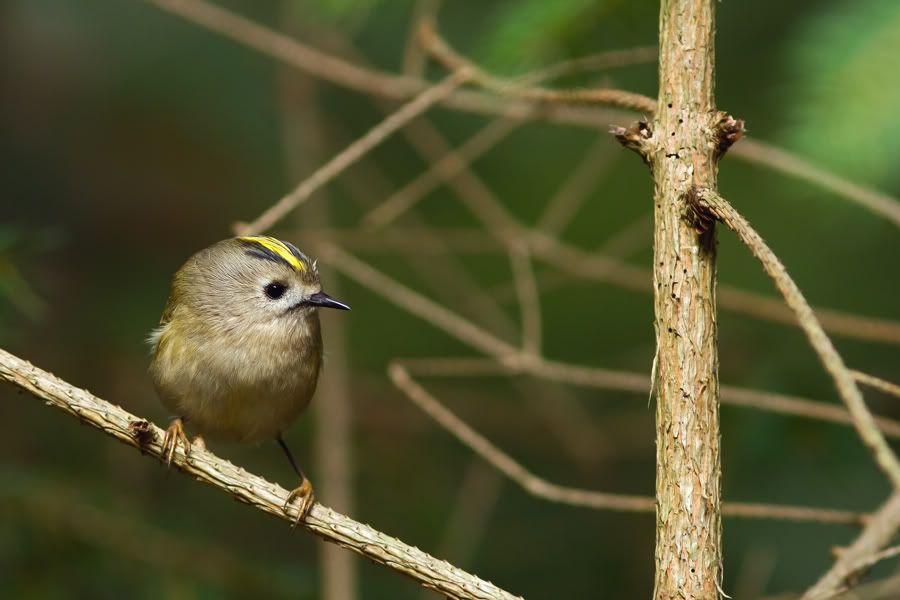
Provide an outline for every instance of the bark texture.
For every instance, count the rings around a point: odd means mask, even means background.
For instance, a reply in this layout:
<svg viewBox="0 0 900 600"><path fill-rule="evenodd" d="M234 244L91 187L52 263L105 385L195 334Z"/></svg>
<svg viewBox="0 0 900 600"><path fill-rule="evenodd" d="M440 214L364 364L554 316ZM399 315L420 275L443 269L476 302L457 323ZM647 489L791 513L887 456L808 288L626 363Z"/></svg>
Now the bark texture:
<svg viewBox="0 0 900 600"><path fill-rule="evenodd" d="M654 281L657 348L657 512L655 599L717 598L722 574L720 490L721 477L715 299L715 225L691 217L688 200L694 186L716 189L716 148L713 124L717 123L713 94L714 72L714 0L662 0L660 24L660 89L657 113L651 129L647 153L655 183Z"/></svg>

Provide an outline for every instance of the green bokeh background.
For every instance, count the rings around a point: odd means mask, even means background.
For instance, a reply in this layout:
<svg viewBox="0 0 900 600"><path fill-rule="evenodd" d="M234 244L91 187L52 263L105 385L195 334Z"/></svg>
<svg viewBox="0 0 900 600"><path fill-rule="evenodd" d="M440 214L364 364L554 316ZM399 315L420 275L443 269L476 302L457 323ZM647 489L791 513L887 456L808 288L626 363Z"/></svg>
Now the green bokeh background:
<svg viewBox="0 0 900 600"><path fill-rule="evenodd" d="M172 273L190 253L228 235L233 222L254 217L383 116L370 97L298 76L272 60L142 2L14 0L0 4L0 338L1 346L160 425L167 420L148 379L146 336L159 319ZM145 458L9 387L0 387L0 596L29 598L110 597L319 597L317 541ZM777 2L718 2L717 104L747 121L750 136L780 145L867 186L900 195L900 116L900 6L894 0ZM473 356L471 350L352 281L337 278L353 313L327 316L324 333L336 317L346 325L352 410L356 518L428 551L438 552L463 478L478 461L393 389L384 370L391 357ZM642 598L652 590L653 518L546 504L505 481L485 525L466 556L441 556L527 598ZM813 304L874 317L900 319L897 226L817 187L729 158L720 166L720 189L769 241ZM559 400L551 388L491 378L429 381L430 388L474 426L539 474L565 485L651 495L654 483L654 418L644 396L568 387L566 402L578 405L588 440L581 453L567 450L567 441L534 406ZM722 410L724 498L872 511L889 489L850 428L727 406ZM639 0L485 2L454 0L441 8L439 27L454 46L500 73L515 74L564 58L656 42L658 3ZM546 356L581 364L648 372L653 353L652 297L602 284L572 282L542 293ZM801 589L830 564L829 548L852 540L852 527L758 521L725 520L725 591L752 595ZM244 2L223 4L254 20L327 49L341 38L383 71L399 71L414 3L408 0ZM533 123L517 131L473 166L511 212L532 225L582 155L603 132ZM722 311L719 318L722 382L837 402L836 394L799 330ZM354 227L363 213L352 190L365 188L373 205L417 175L426 164L401 136L393 136L275 230L304 248L302 229L325 218L331 227ZM562 238L590 250L649 211L652 186L645 167L610 138L603 176ZM719 281L773 296L775 292L753 259L727 231L721 231ZM834 339L850 366L899 380L899 346L839 338ZM252 471L290 486L291 472L273 444L254 448L212 447ZM360 598L414 598L421 591L403 577L360 561ZM435 227L476 227L452 191L441 187L417 207L417 216ZM653 96L656 66L643 65L563 82L571 85L604 82ZM415 289L446 302L397 254L355 250L356 255ZM511 278L503 255L463 255L461 261L486 291ZM453 143L463 142L488 119L438 108L427 116ZM312 418L302 418L287 436L307 465L311 464ZM866 392L874 411L900 417L895 399ZM649 267L650 237L629 261ZM481 316L451 303L448 307L477 320ZM215 549L212 568L196 566ZM288 158L286 147L301 148L300 160ZM515 303L505 303L509 318L519 319Z"/></svg>

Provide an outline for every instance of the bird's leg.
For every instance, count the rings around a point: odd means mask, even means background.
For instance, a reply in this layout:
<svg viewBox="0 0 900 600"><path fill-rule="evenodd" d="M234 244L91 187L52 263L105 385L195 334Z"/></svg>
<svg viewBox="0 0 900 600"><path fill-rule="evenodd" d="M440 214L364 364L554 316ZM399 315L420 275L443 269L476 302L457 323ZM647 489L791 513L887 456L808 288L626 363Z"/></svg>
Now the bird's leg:
<svg viewBox="0 0 900 600"><path fill-rule="evenodd" d="M276 436L276 440L287 456L294 470L300 478L300 485L291 491L284 505L283 509L287 512L290 506L295 500L299 500L299 504L293 524L295 526L304 519L315 501L312 485L304 473L295 460L280 433Z"/></svg>
<svg viewBox="0 0 900 600"><path fill-rule="evenodd" d="M166 431L162 446L161 458L170 468L178 443L182 443L186 460L190 457L191 444L183 429L183 418L175 418L168 427Z"/></svg>

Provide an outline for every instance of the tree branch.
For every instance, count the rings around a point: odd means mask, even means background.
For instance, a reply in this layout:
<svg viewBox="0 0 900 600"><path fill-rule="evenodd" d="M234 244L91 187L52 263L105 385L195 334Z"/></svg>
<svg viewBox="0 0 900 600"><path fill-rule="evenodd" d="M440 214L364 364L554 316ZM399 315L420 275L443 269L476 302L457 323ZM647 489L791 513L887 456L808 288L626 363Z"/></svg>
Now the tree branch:
<svg viewBox="0 0 900 600"><path fill-rule="evenodd" d="M401 100L413 97L431 84L419 78L395 75L364 68L306 45L205 0L147 0L159 8L279 61L329 82L363 93ZM895 197L860 185L818 168L805 160L764 142L748 139L731 149L729 154L797 178L837 194L858 204L900 226L900 201ZM441 104L458 110L486 114L502 114L511 119L538 119L557 124L606 130L610 123L626 119L629 114L602 108L566 105L543 105L535 101L516 99L500 102L489 94L460 90L445 98Z"/></svg>
<svg viewBox="0 0 900 600"><path fill-rule="evenodd" d="M393 361L388 368L388 375L396 387L410 400L433 420L498 471L516 483L529 494L544 500L585 508L615 511L652 513L656 507L654 497L603 492L559 485L536 475L453 413L434 396L412 378L410 371L415 362ZM858 524L866 520L866 515L848 511L810 507L752 503L731 502L724 505L723 514L729 517L823 523Z"/></svg>
<svg viewBox="0 0 900 600"><path fill-rule="evenodd" d="M272 30L206 0L147 0L164 11L180 16L186 20L321 79L362 93L400 100L405 100L425 90L431 84L423 79L407 76L400 76L372 69L367 69L304 44L288 36ZM509 118L518 119L540 118L563 124L606 128L609 122L627 118L628 113L593 107L572 106L542 107L536 101L515 99L502 102L489 93L461 90L445 98L441 104L458 110L486 114L507 114Z"/></svg>
<svg viewBox="0 0 900 600"><path fill-rule="evenodd" d="M733 230L758 260L784 297L786 303L796 315L799 323L823 365L831 376L840 395L854 420L854 425L859 435L874 457L875 461L891 482L895 490L900 488L900 462L884 438L866 404L852 374L828 337L803 295L778 258L761 237L739 213L723 198L713 191L706 189L696 189L690 195L690 201L696 209L714 217Z"/></svg>
<svg viewBox="0 0 900 600"><path fill-rule="evenodd" d="M833 565L803 596L803 600L818 600L830 597L841 590L849 577L855 573L857 565L865 561L891 541L900 527L900 492L895 491L885 503L869 518L865 527L854 542L843 551L838 559Z"/></svg>
<svg viewBox="0 0 900 600"><path fill-rule="evenodd" d="M890 395L900 398L900 385L884 379L856 370L850 370L851 374L856 381Z"/></svg>
<svg viewBox="0 0 900 600"><path fill-rule="evenodd" d="M521 123L498 116L456 148L450 149L439 158L430 162L429 168L423 171L403 187L392 194L363 217L362 222L367 228L384 228L410 209L442 183L449 183L470 164L501 141L519 127Z"/></svg>
<svg viewBox="0 0 900 600"><path fill-rule="evenodd" d="M240 235L246 235L265 231L312 196L315 191L329 182L373 148L406 124L452 92L470 76L468 70L462 69L449 75L442 81L428 88L386 118L360 138L325 163L304 180L291 192L265 211L251 223L236 225L235 230Z"/></svg>
<svg viewBox="0 0 900 600"><path fill-rule="evenodd" d="M308 531L416 580L423 586L450 598L472 600L502 599L511 600L517 597L479 578L322 505L315 503L301 525ZM118 440L159 459L164 432L153 424L58 378L5 351L0 349L0 379L11 383ZM295 516L283 509L288 496L287 490L231 464L198 445L193 445L190 458L186 460L182 448L178 447L173 464L187 474L224 492L233 498L286 521L293 523Z"/></svg>
<svg viewBox="0 0 900 600"><path fill-rule="evenodd" d="M332 243L323 243L317 247L320 259L350 278L475 349L492 357L493 361L461 359L455 362L465 374L494 374L508 372L528 374L551 381L583 386L626 391L646 396L650 386L649 377L645 374L562 363L545 358L524 355L514 346L500 339L457 314L392 279ZM785 414L851 425L854 420L844 407L793 396L723 385L720 400L727 403ZM900 439L900 422L884 417L876 417L878 426L890 436ZM447 372L447 361L440 361L443 372ZM435 362L425 358L416 363Z"/></svg>
<svg viewBox="0 0 900 600"><path fill-rule="evenodd" d="M536 283L529 253L525 244L517 244L510 249L510 261L515 282L521 315L521 323L522 350L525 354L537 356L541 355L542 337L542 316L540 302L540 292Z"/></svg>
<svg viewBox="0 0 900 600"><path fill-rule="evenodd" d="M452 72L466 67L471 70L473 82L496 94L545 103L608 105L642 112L652 112L655 108L655 101L647 96L618 89L551 89L526 85L519 81L509 81L501 79L478 67L451 48L436 31L432 22L424 21L420 29L420 38L426 50Z"/></svg>

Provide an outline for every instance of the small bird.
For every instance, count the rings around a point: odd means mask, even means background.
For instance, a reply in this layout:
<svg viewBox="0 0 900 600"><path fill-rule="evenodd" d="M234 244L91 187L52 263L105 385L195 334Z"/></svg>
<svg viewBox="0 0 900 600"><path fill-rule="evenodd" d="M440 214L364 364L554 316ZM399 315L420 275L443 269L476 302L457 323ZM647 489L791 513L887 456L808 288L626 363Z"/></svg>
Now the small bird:
<svg viewBox="0 0 900 600"><path fill-rule="evenodd" d="M253 444L274 438L286 454L301 483L289 496L284 510L299 499L296 522L304 517L314 501L312 486L283 440L282 433L308 405L315 391L322 364L323 349L318 308L332 308L350 311L350 307L323 293L316 264L292 244L267 236L247 236L223 240L196 253L176 272L160 324L149 336L153 357L149 371L162 404L176 416L168 427L163 444L163 459L170 465L179 442L188 457L191 445L184 431L185 423L207 438Z"/></svg>

